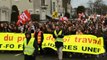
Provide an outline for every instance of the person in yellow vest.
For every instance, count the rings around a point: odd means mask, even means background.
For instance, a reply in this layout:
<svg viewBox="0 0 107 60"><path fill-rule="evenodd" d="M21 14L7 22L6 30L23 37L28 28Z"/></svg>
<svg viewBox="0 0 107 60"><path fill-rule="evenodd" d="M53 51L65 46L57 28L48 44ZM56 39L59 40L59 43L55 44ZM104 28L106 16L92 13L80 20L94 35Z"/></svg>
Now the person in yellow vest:
<svg viewBox="0 0 107 60"><path fill-rule="evenodd" d="M33 39L35 38L31 38L31 31L30 33L29 31L25 33L25 36L26 38L23 43L23 50L24 56L24 60L36 60L36 56L38 48L37 46L37 42Z"/></svg>
<svg viewBox="0 0 107 60"><path fill-rule="evenodd" d="M43 33L39 27L35 33L34 32L34 37L38 44L38 48L40 48L40 54L43 54L42 44L43 40Z"/></svg>
<svg viewBox="0 0 107 60"><path fill-rule="evenodd" d="M57 49L58 59L61 60L63 59L63 50L62 52L63 46L63 41L64 33L60 26L58 25L57 24L53 33L53 38L55 38L55 45Z"/></svg>

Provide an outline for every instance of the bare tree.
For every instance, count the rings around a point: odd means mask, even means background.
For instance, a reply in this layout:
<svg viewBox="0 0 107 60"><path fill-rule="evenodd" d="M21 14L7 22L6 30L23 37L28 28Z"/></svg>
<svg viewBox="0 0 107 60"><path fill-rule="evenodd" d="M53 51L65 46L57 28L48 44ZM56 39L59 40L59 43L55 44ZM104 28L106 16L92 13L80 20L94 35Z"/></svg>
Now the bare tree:
<svg viewBox="0 0 107 60"><path fill-rule="evenodd" d="M93 8L94 8L93 4L95 4L91 1L93 0L89 0L88 5L89 5L90 13L91 15L93 12Z"/></svg>
<svg viewBox="0 0 107 60"><path fill-rule="evenodd" d="M103 1L104 0L97 0L94 2L91 1L93 0L89 0L88 5L89 3L89 7L91 11L91 13L93 13L102 14L103 8L103 6L106 6Z"/></svg>

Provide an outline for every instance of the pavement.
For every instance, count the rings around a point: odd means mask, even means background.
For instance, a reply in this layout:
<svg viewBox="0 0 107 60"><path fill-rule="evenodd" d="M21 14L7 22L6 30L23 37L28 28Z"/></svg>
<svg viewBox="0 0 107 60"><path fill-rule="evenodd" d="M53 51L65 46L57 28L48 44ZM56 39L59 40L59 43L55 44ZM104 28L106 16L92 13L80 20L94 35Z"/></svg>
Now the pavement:
<svg viewBox="0 0 107 60"><path fill-rule="evenodd" d="M73 54L69 53L71 54L67 53L68 54L64 53L64 55L63 60L107 60L107 56L105 56L105 57L101 55L100 57L88 55L78 54ZM24 60L24 56L22 52L18 52L14 51L15 52L11 51L6 52L4 51L0 51L0 60ZM46 54L42 55L38 54L36 60L58 60L57 57L56 53L49 53L51 54Z"/></svg>

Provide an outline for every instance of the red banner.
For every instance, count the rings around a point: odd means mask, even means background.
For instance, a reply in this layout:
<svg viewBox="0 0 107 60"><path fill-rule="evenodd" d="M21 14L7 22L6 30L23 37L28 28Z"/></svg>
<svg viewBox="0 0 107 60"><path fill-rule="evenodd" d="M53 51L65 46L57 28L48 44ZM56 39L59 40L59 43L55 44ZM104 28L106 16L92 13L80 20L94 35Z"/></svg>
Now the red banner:
<svg viewBox="0 0 107 60"><path fill-rule="evenodd" d="M29 21L31 20L31 16L28 10L25 10L22 14L18 16L17 26L18 25L21 23L24 24Z"/></svg>

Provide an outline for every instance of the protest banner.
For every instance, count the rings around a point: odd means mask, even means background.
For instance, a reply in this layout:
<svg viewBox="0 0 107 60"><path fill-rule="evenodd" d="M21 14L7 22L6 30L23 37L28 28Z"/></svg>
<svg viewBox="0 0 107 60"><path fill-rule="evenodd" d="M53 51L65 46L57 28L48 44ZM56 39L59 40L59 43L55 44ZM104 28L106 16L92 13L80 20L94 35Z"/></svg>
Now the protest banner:
<svg viewBox="0 0 107 60"><path fill-rule="evenodd" d="M69 36L65 36L63 39L64 44L63 51L70 52L84 53L89 54L96 54L94 55L98 54L101 54L105 52L104 47L103 38L102 37L98 37L98 39L96 36L92 35L67 35ZM55 40L51 34L44 34L44 41L42 45L43 48L53 48L51 49L56 50L55 45Z"/></svg>
<svg viewBox="0 0 107 60"><path fill-rule="evenodd" d="M95 55L105 53L104 45L103 38L101 37L97 37L93 35L66 35L68 36L64 36L63 40L64 44L63 51L68 52L85 53L88 54L94 54ZM23 42L25 39L25 35L22 33L0 33L0 39L1 37L0 42L0 50L13 50L22 51L23 49ZM56 50L55 44L55 40L52 35L53 34L44 34L44 40L42 44L42 48L50 48L54 50ZM32 33L32 38L34 38L33 35Z"/></svg>
<svg viewBox="0 0 107 60"><path fill-rule="evenodd" d="M23 41L25 38L24 34L18 33L0 33L0 50L22 50L23 45Z"/></svg>

